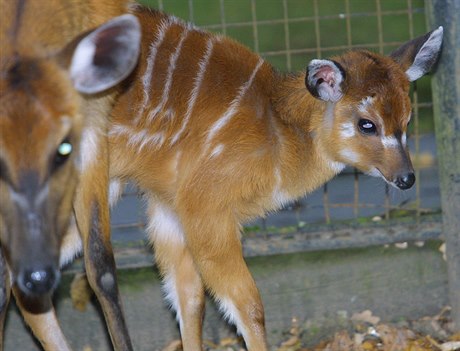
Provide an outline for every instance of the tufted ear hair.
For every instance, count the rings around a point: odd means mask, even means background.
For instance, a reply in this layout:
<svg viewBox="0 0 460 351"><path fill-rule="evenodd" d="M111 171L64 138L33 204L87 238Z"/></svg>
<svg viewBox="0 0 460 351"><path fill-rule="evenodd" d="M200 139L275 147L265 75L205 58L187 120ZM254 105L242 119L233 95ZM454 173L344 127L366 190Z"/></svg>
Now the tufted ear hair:
<svg viewBox="0 0 460 351"><path fill-rule="evenodd" d="M412 40L403 45L391 53L390 55L394 60L400 64L405 71L409 81L415 81L430 71L436 62L440 53L443 37L443 27L439 27L439 28Z"/></svg>
<svg viewBox="0 0 460 351"><path fill-rule="evenodd" d="M305 83L308 90L313 96L324 101L337 102L343 95L341 84L345 80L346 74L344 69L338 62L331 60L327 60L313 59L308 65L305 79Z"/></svg>
<svg viewBox="0 0 460 351"><path fill-rule="evenodd" d="M116 85L129 75L137 64L140 48L141 32L139 23L136 17L130 14L126 14L115 18L92 31L81 35L68 45L61 53L59 58L64 65L69 69L70 76L76 90L82 93L89 94L99 93Z"/></svg>

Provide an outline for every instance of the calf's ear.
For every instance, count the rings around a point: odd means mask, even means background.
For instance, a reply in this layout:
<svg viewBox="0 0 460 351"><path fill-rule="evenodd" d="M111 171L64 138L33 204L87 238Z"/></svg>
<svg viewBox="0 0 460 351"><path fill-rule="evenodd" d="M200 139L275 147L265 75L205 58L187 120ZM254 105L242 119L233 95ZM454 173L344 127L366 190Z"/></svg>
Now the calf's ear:
<svg viewBox="0 0 460 351"><path fill-rule="evenodd" d="M439 28L412 40L403 45L391 53L390 55L394 60L400 64L405 71L409 81L415 81L430 71L436 62L440 54L443 36L443 27L439 27Z"/></svg>
<svg viewBox="0 0 460 351"><path fill-rule="evenodd" d="M309 92L315 97L323 101L336 102L342 98L343 94L341 85L345 79L346 75L344 70L340 64L332 60L314 59L308 65L305 80L305 84Z"/></svg>

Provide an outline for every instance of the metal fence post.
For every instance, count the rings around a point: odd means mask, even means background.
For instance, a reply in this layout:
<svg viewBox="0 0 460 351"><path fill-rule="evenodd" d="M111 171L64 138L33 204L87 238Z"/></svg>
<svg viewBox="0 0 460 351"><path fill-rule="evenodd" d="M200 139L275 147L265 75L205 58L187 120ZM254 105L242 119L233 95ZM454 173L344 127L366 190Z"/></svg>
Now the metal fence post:
<svg viewBox="0 0 460 351"><path fill-rule="evenodd" d="M452 315L456 330L460 330L460 0L426 0L426 6L430 27L435 28L441 24L444 28L444 35L443 50L437 70L433 78L433 96L434 114L440 175L443 218L443 231L446 242L446 248L448 271L450 303L452 307Z"/></svg>

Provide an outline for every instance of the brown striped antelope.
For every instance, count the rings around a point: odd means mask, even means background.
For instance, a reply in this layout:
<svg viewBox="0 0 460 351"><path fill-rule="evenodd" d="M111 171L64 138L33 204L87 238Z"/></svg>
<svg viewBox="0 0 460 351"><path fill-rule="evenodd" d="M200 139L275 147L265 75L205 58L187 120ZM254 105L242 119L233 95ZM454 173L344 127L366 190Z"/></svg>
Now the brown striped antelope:
<svg viewBox="0 0 460 351"><path fill-rule="evenodd" d="M440 28L409 42L387 57L363 50L349 52L331 59L317 59L309 62L306 73L281 74L259 56L231 39L209 33L157 11L146 11L139 6L135 12L141 23L143 37L140 62L130 86L119 98L114 107L109 134L111 195L115 199L127 180L135 181L147 199L149 220L147 229L163 279L167 299L176 313L185 350L200 350L205 290L214 297L225 317L237 326L249 350L266 350L263 306L258 291L243 259L239 231L243 222L279 208L284 204L316 189L349 165L371 175L380 177L398 189L409 189L414 183L415 179L406 144L406 129L411 116L411 103L408 96L409 84L429 71L439 54L444 30Z"/></svg>
<svg viewBox="0 0 460 351"><path fill-rule="evenodd" d="M131 346L123 316L116 282L115 269L109 234L107 189L99 184L107 184L108 166L107 144L105 136L109 112L118 90L114 87L131 73L137 62L140 44L139 22L134 15L122 15L128 11L128 1L98 0L60 1L0 0L0 13L0 350L3 349L3 327L11 286L17 303L27 323L46 350L69 350L54 313L51 297L60 277L59 267L72 260L83 246L88 278L102 306L116 350L129 350ZM65 235L70 222L74 229ZM81 232L81 239L76 230L76 224Z"/></svg>

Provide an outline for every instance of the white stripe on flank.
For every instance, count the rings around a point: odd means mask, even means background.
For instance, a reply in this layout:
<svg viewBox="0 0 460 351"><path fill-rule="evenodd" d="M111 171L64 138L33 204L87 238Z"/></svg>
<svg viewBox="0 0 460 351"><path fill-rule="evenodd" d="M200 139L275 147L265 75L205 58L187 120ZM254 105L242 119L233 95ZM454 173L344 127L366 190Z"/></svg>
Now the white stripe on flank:
<svg viewBox="0 0 460 351"><path fill-rule="evenodd" d="M118 124L114 124L110 127L109 136L121 136L123 135L128 136L132 134L132 128L122 125Z"/></svg>
<svg viewBox="0 0 460 351"><path fill-rule="evenodd" d="M142 104L138 111L138 115L136 119L134 119L134 123L137 124L141 118L143 114L150 99L150 88L152 77L154 67L159 46L161 45L164 39L165 35L167 31L170 27L172 23L168 20L163 20L159 26L159 29L156 40L151 44L148 57L147 58L147 66L144 74L141 80L143 85L143 89L144 95Z"/></svg>
<svg viewBox="0 0 460 351"><path fill-rule="evenodd" d="M165 140L165 136L163 132L157 132L152 135L146 136L142 141L138 148L137 153L140 153L145 146L149 144L151 144L155 146L161 146Z"/></svg>
<svg viewBox="0 0 460 351"><path fill-rule="evenodd" d="M148 134L148 130L144 129L137 132L133 129L133 127L121 125L116 124L111 127L109 134L111 136L125 136L128 140L127 145L134 147L138 145L137 153L141 152L146 145L151 144L154 146L160 146L164 143L165 139L165 135L163 132L159 132L152 134Z"/></svg>
<svg viewBox="0 0 460 351"><path fill-rule="evenodd" d="M189 33L189 28L185 28L181 36L178 44L174 53L170 57L168 70L165 84L163 90L163 92L161 100L154 110L150 112L148 118L148 122L151 122L156 116L164 107L168 100L171 87L173 74L175 70L177 61L182 48L184 42Z"/></svg>
<svg viewBox="0 0 460 351"><path fill-rule="evenodd" d="M221 154L224 148L224 145L222 144L218 144L211 152L209 158L217 157L217 156Z"/></svg>
<svg viewBox="0 0 460 351"><path fill-rule="evenodd" d="M136 132L133 130L129 136L128 145L130 146L134 146L140 143L147 138L148 134L148 131L144 129L137 132Z"/></svg>
<svg viewBox="0 0 460 351"><path fill-rule="evenodd" d="M164 117L170 121L174 119L176 115L176 113L174 109L172 108L168 108L164 113Z"/></svg>
<svg viewBox="0 0 460 351"><path fill-rule="evenodd" d="M134 127L123 125L118 124L114 124L111 128L109 132L109 136L125 136L128 140L127 145L132 146L134 146L133 147L139 143L141 143L147 136L147 132L146 130L142 130L138 132L135 131Z"/></svg>
<svg viewBox="0 0 460 351"><path fill-rule="evenodd" d="M181 127L179 131L172 138L170 143L171 145L175 144L180 137L184 131L189 121L197 98L200 90L203 79L213 51L214 43L214 39L210 38L207 43L206 51L199 63L199 69L197 74L194 80L194 85L190 96L186 113Z"/></svg>
<svg viewBox="0 0 460 351"><path fill-rule="evenodd" d="M207 145L212 140L217 133L219 131L228 123L237 111L242 98L250 87L259 69L264 62L262 58L260 58L248 81L247 81L240 87L237 95L231 103L229 107L223 115L213 124L208 133L207 140Z"/></svg>

